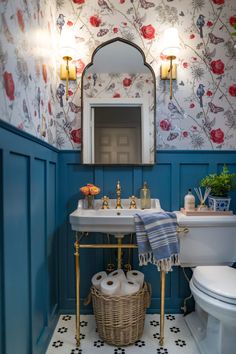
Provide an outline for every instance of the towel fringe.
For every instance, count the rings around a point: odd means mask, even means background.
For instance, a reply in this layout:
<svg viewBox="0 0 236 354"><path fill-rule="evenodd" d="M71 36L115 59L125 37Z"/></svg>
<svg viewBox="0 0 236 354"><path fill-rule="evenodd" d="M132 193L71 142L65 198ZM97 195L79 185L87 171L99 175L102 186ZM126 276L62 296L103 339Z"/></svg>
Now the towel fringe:
<svg viewBox="0 0 236 354"><path fill-rule="evenodd" d="M170 271L172 271L172 266L175 265L179 265L179 254L174 254L167 258L159 260L154 257L152 252L147 252L149 253L139 254L139 265L142 266L146 265L149 263L151 263L157 266L158 271L165 271L166 273Z"/></svg>

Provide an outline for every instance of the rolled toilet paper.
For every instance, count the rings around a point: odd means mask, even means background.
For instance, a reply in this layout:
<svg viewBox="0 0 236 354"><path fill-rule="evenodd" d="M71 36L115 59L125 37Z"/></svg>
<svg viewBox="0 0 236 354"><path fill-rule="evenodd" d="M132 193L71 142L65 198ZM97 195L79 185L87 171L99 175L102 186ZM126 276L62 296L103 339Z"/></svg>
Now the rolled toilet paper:
<svg viewBox="0 0 236 354"><path fill-rule="evenodd" d="M144 278L144 274L141 272L137 270L131 270L133 271L128 271L126 275L127 276L127 280L133 281L134 282L139 283L141 289L143 286Z"/></svg>
<svg viewBox="0 0 236 354"><path fill-rule="evenodd" d="M105 279L103 279L100 285L101 291L104 295L118 295L120 292L120 283L119 279L108 277Z"/></svg>
<svg viewBox="0 0 236 354"><path fill-rule="evenodd" d="M140 285L139 283L127 280L121 283L120 294L121 295L131 295L139 291L140 289Z"/></svg>
<svg viewBox="0 0 236 354"><path fill-rule="evenodd" d="M121 281L119 282L126 281L126 277L124 271L122 269L118 269L112 272L108 275L109 278L118 279Z"/></svg>
<svg viewBox="0 0 236 354"><path fill-rule="evenodd" d="M100 290L100 286L102 281L103 280L107 278L107 273L104 271L100 271L102 272L99 272L94 275L93 276L91 280L93 286Z"/></svg>

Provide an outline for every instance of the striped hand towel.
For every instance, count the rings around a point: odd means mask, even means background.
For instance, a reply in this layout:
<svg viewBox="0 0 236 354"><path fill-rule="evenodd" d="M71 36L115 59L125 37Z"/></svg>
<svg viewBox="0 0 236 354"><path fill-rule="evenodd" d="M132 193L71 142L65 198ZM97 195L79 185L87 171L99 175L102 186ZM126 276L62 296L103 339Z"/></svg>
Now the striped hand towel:
<svg viewBox="0 0 236 354"><path fill-rule="evenodd" d="M159 270L167 272L172 270L172 265L179 265L179 245L176 228L177 228L177 221L175 213L169 212L158 212L156 213L139 213L135 215L135 224L139 255L139 265L146 265L150 263L155 264Z"/></svg>

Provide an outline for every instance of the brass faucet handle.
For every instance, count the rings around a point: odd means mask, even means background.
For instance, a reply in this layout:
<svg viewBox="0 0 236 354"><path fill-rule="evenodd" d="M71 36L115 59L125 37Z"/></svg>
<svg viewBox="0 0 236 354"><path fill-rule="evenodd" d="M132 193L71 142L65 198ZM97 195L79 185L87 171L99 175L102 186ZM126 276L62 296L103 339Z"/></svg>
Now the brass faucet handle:
<svg viewBox="0 0 236 354"><path fill-rule="evenodd" d="M130 205L129 209L137 209L136 201L136 197L134 195L130 197L129 196L130 201Z"/></svg>
<svg viewBox="0 0 236 354"><path fill-rule="evenodd" d="M109 209L109 197L105 196L102 198L101 197L102 203L103 201L101 209Z"/></svg>

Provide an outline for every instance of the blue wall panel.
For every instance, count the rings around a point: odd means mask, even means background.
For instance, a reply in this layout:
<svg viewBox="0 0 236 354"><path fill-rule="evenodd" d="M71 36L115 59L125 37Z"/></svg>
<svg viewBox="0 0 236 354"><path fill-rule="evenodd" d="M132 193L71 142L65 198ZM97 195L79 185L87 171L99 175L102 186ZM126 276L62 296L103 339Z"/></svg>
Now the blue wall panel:
<svg viewBox="0 0 236 354"><path fill-rule="evenodd" d="M63 312L74 311L75 306L74 291L74 251L73 246L75 233L70 230L69 215L77 206L77 200L83 196L79 193L79 188L86 183L90 182L100 186L102 191L98 198L105 194L114 199L117 180L120 180L122 189L122 197L126 198L133 194L137 196L144 181L148 183L151 190L152 197L159 198L162 206L165 210L178 210L183 204L184 196L189 188L199 187L199 182L206 174L215 172L226 162L233 172L236 167L236 152L207 152L163 151L157 153L157 164L151 167L145 166L141 167L93 166L81 166L79 152L60 151L60 180L62 184L60 199L61 218L60 233L60 258L63 262L60 268L60 307ZM84 307L82 302L89 290L91 276L96 272L106 268L110 258L108 250L81 250L81 298L82 313L90 312L90 308ZM177 267L167 275L166 288L166 312L179 312L185 297L189 296L188 282L183 273L182 269ZM159 290L160 285L159 274L154 266L150 266L140 268L145 274L147 280L151 282L153 289L153 294L150 312L159 312L160 295ZM86 243L106 242L106 236L97 234L98 235L90 235ZM133 268L138 268L137 250L133 250ZM114 251L112 251L112 260L115 260Z"/></svg>
<svg viewBox="0 0 236 354"><path fill-rule="evenodd" d="M27 134L23 134L5 124L0 123L0 153L1 159L0 168L0 203L1 237L0 241L1 269L0 275L1 295L0 309L1 313L1 353L8 354L44 354L57 317L58 303L58 276L56 259L58 259L57 214L57 183L58 174L57 170L58 154L54 149L32 138Z"/></svg>

